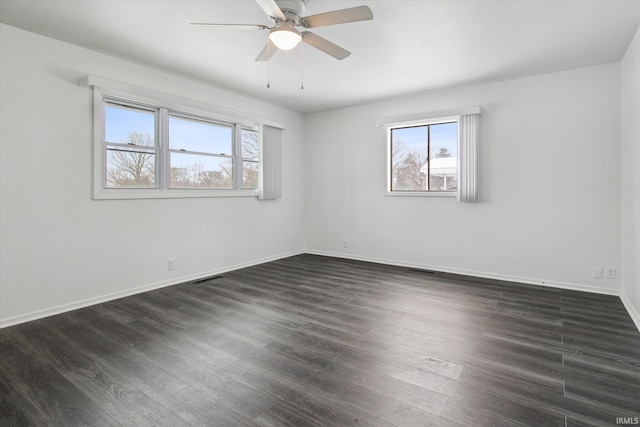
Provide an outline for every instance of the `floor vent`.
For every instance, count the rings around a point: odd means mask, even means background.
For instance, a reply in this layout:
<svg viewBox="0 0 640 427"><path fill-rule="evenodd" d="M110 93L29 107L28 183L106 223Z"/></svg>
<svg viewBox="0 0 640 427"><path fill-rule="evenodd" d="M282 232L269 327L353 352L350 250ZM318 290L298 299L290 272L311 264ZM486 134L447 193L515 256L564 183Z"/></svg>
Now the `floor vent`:
<svg viewBox="0 0 640 427"><path fill-rule="evenodd" d="M221 278L224 276L220 275L216 275L214 276L206 277L204 278L192 281L192 284L198 284Z"/></svg>
<svg viewBox="0 0 640 427"><path fill-rule="evenodd" d="M426 274L430 274L434 275L438 273L436 271L421 269L414 268L410 268L409 271L414 272L422 273Z"/></svg>

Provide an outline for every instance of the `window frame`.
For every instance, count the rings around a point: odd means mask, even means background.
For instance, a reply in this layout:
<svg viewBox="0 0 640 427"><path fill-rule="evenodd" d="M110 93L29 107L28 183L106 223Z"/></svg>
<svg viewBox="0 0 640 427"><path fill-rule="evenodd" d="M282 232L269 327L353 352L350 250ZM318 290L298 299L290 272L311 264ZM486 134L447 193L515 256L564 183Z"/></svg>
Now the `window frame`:
<svg viewBox="0 0 640 427"><path fill-rule="evenodd" d="M254 189L251 187L244 187L244 163L247 162L255 163L259 175L261 162L260 153L261 137L262 133L260 129L247 127L248 126L239 126L236 138L236 148L237 146L236 158L241 167L237 168L237 173L236 177L239 181L239 188L244 189ZM256 132L257 136L257 153L255 158L247 157L244 155L243 148L242 134L244 130L251 132ZM256 190L259 186L258 182L256 184Z"/></svg>
<svg viewBox="0 0 640 427"><path fill-rule="evenodd" d="M258 197L258 188L243 188L243 163L241 143L241 129L256 131L258 135L258 145L262 143L262 124L255 121L216 113L203 109L187 106L174 102L112 89L93 86L93 199L189 198L218 197ZM232 153L234 188L170 188L170 177L169 119L170 115L204 121L232 127ZM156 111L154 140L156 153L156 188L139 187L111 188L107 187L107 146L114 143L108 143L105 137L106 123L105 108L108 103L146 110ZM262 163L258 160L259 168Z"/></svg>
<svg viewBox="0 0 640 427"><path fill-rule="evenodd" d="M164 169L165 173L165 187L170 191L224 191L237 190L237 159L236 152L237 139L236 134L240 132L237 124L220 120L215 120L204 117L172 110L167 110L166 155L165 161L166 165ZM235 185L231 188L220 188L210 189L194 187L171 187L171 153L205 156L210 157L231 159L232 163L232 172ZM169 138L169 125L171 117L202 122L231 128L231 154L218 154L211 152L203 152L171 148Z"/></svg>
<svg viewBox="0 0 640 427"><path fill-rule="evenodd" d="M160 109L155 107L120 100L116 101L105 96L103 106L103 121L106 115L105 107L110 104L116 106L128 108L135 110L145 110L154 113L154 146L133 146L136 147L144 147L143 150L153 151L156 160L154 167L154 187L124 187L121 189L132 190L151 190L160 188L160 173L158 165L158 160L160 157L160 141L156 140L155 136L159 134L159 122ZM104 188L109 189L106 185L108 180L108 171L107 167L109 147L121 147L125 151L129 151L124 148L132 148L130 144L107 141L106 134L106 126L103 126L102 137L102 144L101 149L103 150L102 173L102 180Z"/></svg>
<svg viewBox="0 0 640 427"><path fill-rule="evenodd" d="M392 176L393 172L392 151L392 130L399 129L434 125L450 123L455 123L458 125L459 115L453 115L451 116L441 117L419 120L413 120L395 123L385 123L386 133L386 168L385 188L384 195L395 197L457 197L458 189L454 191L430 190L392 190ZM431 160L429 151L427 152L429 165ZM457 149L459 152L459 137L456 143ZM426 179L429 180L429 174ZM459 165L455 167L458 169Z"/></svg>

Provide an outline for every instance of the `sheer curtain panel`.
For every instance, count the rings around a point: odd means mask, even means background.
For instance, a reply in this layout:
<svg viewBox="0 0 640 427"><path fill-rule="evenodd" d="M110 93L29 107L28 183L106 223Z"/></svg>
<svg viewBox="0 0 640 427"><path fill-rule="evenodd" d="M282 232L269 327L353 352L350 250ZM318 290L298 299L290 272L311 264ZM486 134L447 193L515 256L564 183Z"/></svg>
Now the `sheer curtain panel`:
<svg viewBox="0 0 640 427"><path fill-rule="evenodd" d="M282 129L266 125L262 126L262 139L260 157L261 164L259 178L259 187L258 198L261 200L274 200L282 197L281 186L281 173Z"/></svg>
<svg viewBox="0 0 640 427"><path fill-rule="evenodd" d="M457 197L458 201L467 202L479 202L478 186L478 164L479 134L480 114L468 114L466 115L460 115L458 121L458 175L458 193Z"/></svg>

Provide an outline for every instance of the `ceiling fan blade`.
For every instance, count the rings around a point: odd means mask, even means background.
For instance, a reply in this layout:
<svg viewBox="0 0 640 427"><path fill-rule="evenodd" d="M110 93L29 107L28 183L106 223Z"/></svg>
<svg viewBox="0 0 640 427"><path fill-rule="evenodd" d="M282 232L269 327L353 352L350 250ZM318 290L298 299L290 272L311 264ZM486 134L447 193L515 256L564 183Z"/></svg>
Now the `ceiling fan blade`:
<svg viewBox="0 0 640 427"><path fill-rule="evenodd" d="M257 62L262 61L269 61L274 54L278 51L278 49L272 41L269 38L267 43L256 59L255 61Z"/></svg>
<svg viewBox="0 0 640 427"><path fill-rule="evenodd" d="M191 23L188 25L195 26L218 27L232 27L240 29L258 29L260 30L269 29L270 27L264 25L252 24L229 24L207 23Z"/></svg>
<svg viewBox="0 0 640 427"><path fill-rule="evenodd" d="M373 14L371 10L368 6L362 6L324 13L309 16L301 18L301 25L306 28L312 28L360 21L371 20L373 19Z"/></svg>
<svg viewBox="0 0 640 427"><path fill-rule="evenodd" d="M304 42L329 55L339 60L346 58L352 53L335 44L313 33L307 31L303 31L302 34Z"/></svg>
<svg viewBox="0 0 640 427"><path fill-rule="evenodd" d="M268 16L285 20L286 18L274 0L255 0L258 4L264 11Z"/></svg>

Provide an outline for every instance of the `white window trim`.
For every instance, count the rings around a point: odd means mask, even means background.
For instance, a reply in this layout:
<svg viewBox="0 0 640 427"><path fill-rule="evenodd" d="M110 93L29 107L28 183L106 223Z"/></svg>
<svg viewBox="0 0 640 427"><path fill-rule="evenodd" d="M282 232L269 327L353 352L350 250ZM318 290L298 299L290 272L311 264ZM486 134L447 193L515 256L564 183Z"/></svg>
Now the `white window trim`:
<svg viewBox="0 0 640 427"><path fill-rule="evenodd" d="M429 114L430 118L424 119L424 115L417 115L398 117L382 120L388 120L392 121L384 124L386 131L386 176L383 196L400 197L457 197L459 191L429 191L425 190L405 191L391 191L391 169L389 166L391 162L391 130L400 128L445 123L458 122L459 115L442 116L438 114L447 113L451 113L451 110L446 112L434 113ZM423 119L415 119L419 116Z"/></svg>
<svg viewBox="0 0 640 427"><path fill-rule="evenodd" d="M96 76L90 75L80 80L79 84L84 87L90 86L112 96L126 99L132 96L134 101L150 104L160 104L169 109L175 109L183 112L204 115L207 117L238 123L250 126L255 126L258 124L263 124L285 130L285 126L281 123L264 118L247 114L240 112L211 105L151 90L145 89L119 82Z"/></svg>
<svg viewBox="0 0 640 427"><path fill-rule="evenodd" d="M105 97L150 106L160 106L165 111L182 113L220 121L259 130L259 144L262 145L262 125L267 125L284 130L284 125L273 121L219 108L169 95L134 87L121 83L93 76L87 76L79 82L81 86L93 86L93 198L97 200L110 199L200 198L221 197L258 197L258 189L185 189L169 188L166 182L158 188L140 189L125 188L121 189L109 188L104 188L104 178L106 159L106 153L103 146L104 120L105 116L104 111ZM163 145L163 136L168 130L160 127L159 134L161 135L159 149L167 151ZM162 164L161 168L168 170L167 165ZM235 178L241 176L241 172L237 172ZM238 142L234 140L234 149ZM164 162L169 162L165 157ZM237 138L240 132L236 132Z"/></svg>
<svg viewBox="0 0 640 427"><path fill-rule="evenodd" d="M442 118L453 117L457 118L458 116L470 114L480 114L482 109L478 106L464 108L433 112L389 117L383 118L376 121L376 127L401 127L414 125L423 123L426 124L438 123Z"/></svg>
<svg viewBox="0 0 640 427"><path fill-rule="evenodd" d="M457 198L457 192L450 191L446 192L442 191L391 191L387 190L383 195L386 197L448 197Z"/></svg>

